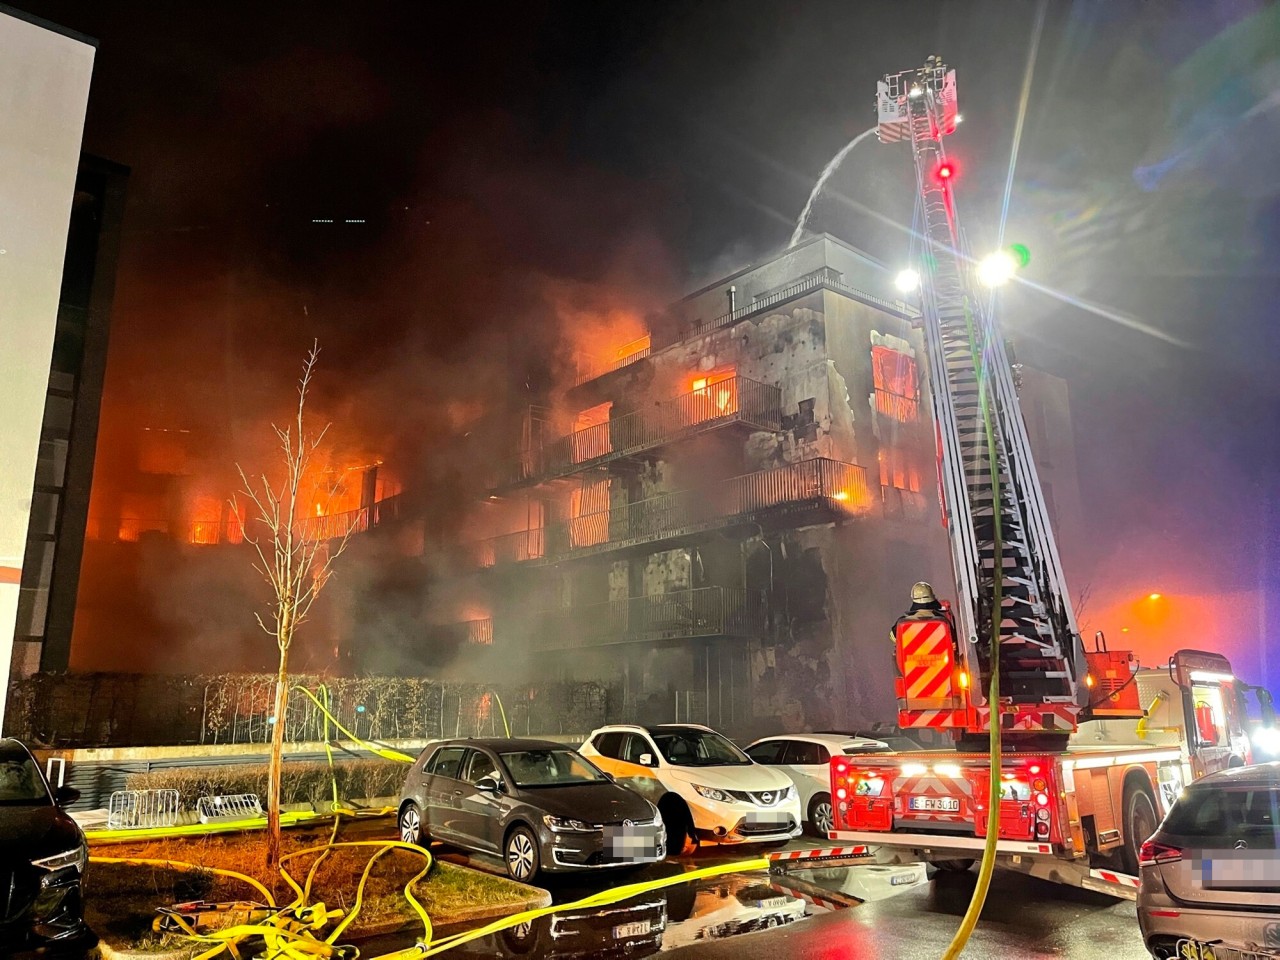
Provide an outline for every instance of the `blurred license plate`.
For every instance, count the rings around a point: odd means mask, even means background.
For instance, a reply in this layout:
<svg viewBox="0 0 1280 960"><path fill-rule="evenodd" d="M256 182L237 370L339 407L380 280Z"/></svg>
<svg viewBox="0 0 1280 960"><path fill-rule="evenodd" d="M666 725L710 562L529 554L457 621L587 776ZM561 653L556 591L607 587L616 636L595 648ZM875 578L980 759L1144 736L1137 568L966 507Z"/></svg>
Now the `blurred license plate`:
<svg viewBox="0 0 1280 960"><path fill-rule="evenodd" d="M651 931L652 927L652 922L648 920L644 920L613 926L613 939L631 938L648 935Z"/></svg>
<svg viewBox="0 0 1280 960"><path fill-rule="evenodd" d="M955 798L941 797L912 796L909 800L909 809L915 811L942 812L959 812L960 806L959 800Z"/></svg>
<svg viewBox="0 0 1280 960"><path fill-rule="evenodd" d="M906 873L902 874L896 874L891 877L890 882L891 886L904 885L912 883L917 879L916 874L912 873Z"/></svg>
<svg viewBox="0 0 1280 960"><path fill-rule="evenodd" d="M790 902L790 898L783 896L763 899L756 901L755 905L757 909L775 909L787 906Z"/></svg>
<svg viewBox="0 0 1280 960"><path fill-rule="evenodd" d="M1267 857L1247 856L1244 851L1222 857L1215 857L1204 860L1204 887L1215 889L1254 890L1280 890L1280 859L1273 855Z"/></svg>

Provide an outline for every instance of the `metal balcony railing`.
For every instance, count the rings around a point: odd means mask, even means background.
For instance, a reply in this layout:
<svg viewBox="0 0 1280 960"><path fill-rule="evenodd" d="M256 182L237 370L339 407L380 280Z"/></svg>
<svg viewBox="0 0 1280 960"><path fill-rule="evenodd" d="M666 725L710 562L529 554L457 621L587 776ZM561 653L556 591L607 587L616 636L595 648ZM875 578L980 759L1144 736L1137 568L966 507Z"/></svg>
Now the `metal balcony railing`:
<svg viewBox="0 0 1280 960"><path fill-rule="evenodd" d="M806 507L821 507L836 515L853 515L871 508L873 499L863 467L825 458L814 458L695 488L679 491L556 522L546 527L523 531L468 545L474 562L483 567L507 561L563 558L671 539L733 524L771 510Z"/></svg>
<svg viewBox="0 0 1280 960"><path fill-rule="evenodd" d="M635 411L599 424L584 428L522 453L518 460L513 482L538 481L552 479L668 444L703 431L734 423L775 431L781 428L781 393L780 388L735 375L645 409Z"/></svg>
<svg viewBox="0 0 1280 960"><path fill-rule="evenodd" d="M714 586L655 595L628 598L546 612L536 616L529 647L535 650L575 649L645 641L721 637L749 637L758 631L757 617L750 614L744 589Z"/></svg>
<svg viewBox="0 0 1280 960"><path fill-rule="evenodd" d="M915 318L919 311L902 301L891 301L866 293L847 284L842 279L842 273L828 266L824 266L782 287L776 288L756 297L752 301L725 314L706 320L697 320L683 328L672 343L658 344L658 350L693 339L734 324L759 312L786 301L823 288L831 289L901 317ZM627 353L625 346L616 358L606 360L579 353L575 373L575 387L646 358L653 352L650 338L643 338L634 343L645 345Z"/></svg>
<svg viewBox="0 0 1280 960"><path fill-rule="evenodd" d="M521 562L538 559L544 557L544 528L534 528L472 542L463 545L464 550L473 564L482 568L488 568L504 563Z"/></svg>
<svg viewBox="0 0 1280 960"><path fill-rule="evenodd" d="M575 355L575 386L587 382L605 374L629 365L649 356L651 347L650 337L646 335L620 347L612 358L601 358L580 352Z"/></svg>

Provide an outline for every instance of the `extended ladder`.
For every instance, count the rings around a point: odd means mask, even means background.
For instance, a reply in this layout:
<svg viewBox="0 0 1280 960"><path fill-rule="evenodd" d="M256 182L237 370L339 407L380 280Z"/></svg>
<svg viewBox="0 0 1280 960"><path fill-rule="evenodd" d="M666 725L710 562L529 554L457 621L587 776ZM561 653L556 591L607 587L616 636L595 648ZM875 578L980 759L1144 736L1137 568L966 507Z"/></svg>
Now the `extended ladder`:
<svg viewBox="0 0 1280 960"><path fill-rule="evenodd" d="M989 640L996 569L995 518L998 511L1001 527L1000 575L1002 579L998 662L1003 700L1010 701L1017 731L1069 733L1081 718L1084 657L1017 398L1006 350L993 321L970 294L970 272L963 254L950 177L938 176L946 160L940 137L949 132L942 102L946 82L954 105L954 77L933 60L923 69L885 77L883 83L898 102L898 138L911 141L925 238L921 253L923 329L931 375L931 391L940 449L942 490L959 596L955 611L962 665L974 679L964 727L975 733L987 728L989 715L979 680L990 668ZM981 402L979 372L982 368L995 438L995 473L999 481L999 497L993 491L991 462Z"/></svg>

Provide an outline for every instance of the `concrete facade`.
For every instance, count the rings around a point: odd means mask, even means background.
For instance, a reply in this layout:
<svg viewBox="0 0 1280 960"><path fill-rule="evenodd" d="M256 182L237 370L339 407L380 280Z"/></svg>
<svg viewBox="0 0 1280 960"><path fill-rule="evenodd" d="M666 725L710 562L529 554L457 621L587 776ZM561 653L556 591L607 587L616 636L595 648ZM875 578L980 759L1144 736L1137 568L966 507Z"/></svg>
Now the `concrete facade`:
<svg viewBox="0 0 1280 960"><path fill-rule="evenodd" d="M472 552L484 568L467 593L493 619L493 648L513 669L556 680L597 680L611 684L610 711L619 721L701 721L742 736L771 730L860 726L895 719L889 630L915 580L946 577L947 552L937 499L934 445L913 308L893 298L886 271L867 256L832 237L822 236L690 295L653 323L650 352L547 399L573 429L574 411L608 409L608 424L575 433L555 449L572 451L557 467L555 450L520 451L521 462L543 465L520 483L496 487L491 495L519 504L488 515L546 517L544 525L489 529L489 547Z"/></svg>

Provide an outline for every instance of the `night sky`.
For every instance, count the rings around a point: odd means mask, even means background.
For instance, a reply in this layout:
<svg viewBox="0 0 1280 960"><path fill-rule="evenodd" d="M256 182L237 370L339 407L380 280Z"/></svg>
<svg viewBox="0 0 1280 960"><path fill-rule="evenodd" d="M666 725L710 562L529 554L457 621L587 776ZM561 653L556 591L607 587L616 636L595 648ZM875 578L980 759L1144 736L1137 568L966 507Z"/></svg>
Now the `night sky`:
<svg viewBox="0 0 1280 960"><path fill-rule="evenodd" d="M22 9L100 39L84 147L132 168L109 365L98 484L113 483L112 445L141 422L206 431L210 462L228 463L248 441L314 335L323 345L321 403L346 443L398 461L407 483L431 484L462 403L529 381L530 352L557 355L594 313L652 311L696 285L781 249L823 164L871 122L875 80L939 54L957 69L964 123L949 145L960 172L955 189L974 250L994 242L1018 102L1039 6L1033 2L441 4L28 3ZM1260 2L1160 3L1104 1L1047 4L1005 234L1030 246L1029 284L1004 295L1001 317L1023 360L1069 379L1094 561L1085 571L1097 626L1118 627L1125 598L1104 587L1181 596L1253 596L1238 648L1258 658L1262 638L1280 628L1275 606L1257 602L1280 586L1276 565L1280 323L1280 207L1274 161L1280 154L1280 36L1274 6ZM867 142L852 151L812 223L895 265L906 257L912 198L907 148Z"/></svg>

